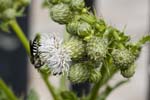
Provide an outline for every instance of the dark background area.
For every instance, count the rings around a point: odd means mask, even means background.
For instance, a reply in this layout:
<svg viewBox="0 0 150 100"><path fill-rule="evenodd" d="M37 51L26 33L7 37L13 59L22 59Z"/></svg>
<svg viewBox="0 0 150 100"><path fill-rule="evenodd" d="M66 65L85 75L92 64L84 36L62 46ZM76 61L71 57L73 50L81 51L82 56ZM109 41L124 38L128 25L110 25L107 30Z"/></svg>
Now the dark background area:
<svg viewBox="0 0 150 100"><path fill-rule="evenodd" d="M13 31L10 32L12 33L5 33L1 31L0 30L0 35L5 38L7 39L8 38L13 40L10 42L14 42L14 45L17 45L17 48L10 50L9 51L9 46L7 51L6 49L5 49L1 46L0 49L0 75L3 80L14 90L16 95L19 96L23 95L21 94L26 94L27 88L27 56L25 50ZM26 34L24 35L28 36L28 18L28 9L26 9L25 12L25 16L23 17L18 18L17 20L23 30ZM0 45L4 45L7 46L3 42L3 44ZM6 40L5 40L6 42L8 41Z"/></svg>

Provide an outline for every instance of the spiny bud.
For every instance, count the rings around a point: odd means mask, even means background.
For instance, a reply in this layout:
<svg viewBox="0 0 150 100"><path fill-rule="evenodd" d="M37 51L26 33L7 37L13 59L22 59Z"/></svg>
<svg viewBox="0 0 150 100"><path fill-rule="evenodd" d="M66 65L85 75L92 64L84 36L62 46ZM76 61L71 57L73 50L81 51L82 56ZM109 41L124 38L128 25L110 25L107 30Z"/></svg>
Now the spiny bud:
<svg viewBox="0 0 150 100"><path fill-rule="evenodd" d="M73 36L72 36L70 40L66 42L63 46L64 46L64 50L65 48L67 52L68 50L68 54L70 54L70 57L73 59L77 59L82 58L83 55L85 51L84 47L85 49L85 46L82 40L77 37Z"/></svg>
<svg viewBox="0 0 150 100"><path fill-rule="evenodd" d="M125 69L129 67L135 60L135 57L132 53L132 52L127 49L114 49L112 53L113 61L116 66L117 67L121 69Z"/></svg>
<svg viewBox="0 0 150 100"><path fill-rule="evenodd" d="M74 10L82 10L84 8L85 4L84 0L71 0L71 8Z"/></svg>
<svg viewBox="0 0 150 100"><path fill-rule="evenodd" d="M124 70L121 70L121 73L123 77L128 78L132 77L134 75L136 66L134 64L130 66L128 66L130 67Z"/></svg>
<svg viewBox="0 0 150 100"><path fill-rule="evenodd" d="M93 36L87 43L87 48L86 46L87 53L90 58L94 60L101 60L105 57L106 57L108 47L108 43L107 39Z"/></svg>
<svg viewBox="0 0 150 100"><path fill-rule="evenodd" d="M76 83L80 83L84 82L88 80L90 75L90 70L89 72L88 65L85 63L79 63L72 65L70 68L68 77L71 82Z"/></svg>
<svg viewBox="0 0 150 100"><path fill-rule="evenodd" d="M6 9L2 14L0 17L5 20L10 20L15 18L16 17L16 13L15 9L8 8L10 9Z"/></svg>
<svg viewBox="0 0 150 100"><path fill-rule="evenodd" d="M11 7L13 3L12 4L12 0L0 0L0 13L4 11L6 9Z"/></svg>
<svg viewBox="0 0 150 100"><path fill-rule="evenodd" d="M99 81L100 80L102 76L100 71L96 69L92 69L90 75L89 81L95 83Z"/></svg>
<svg viewBox="0 0 150 100"><path fill-rule="evenodd" d="M77 33L78 35L82 37L87 37L93 34L92 28L91 25L85 22L81 22L78 24Z"/></svg>
<svg viewBox="0 0 150 100"><path fill-rule="evenodd" d="M56 22L58 22L60 24L68 24L66 23L70 22L71 18L71 12L69 6L66 4L61 3L59 4L54 5L51 9L50 15L53 21L54 20Z"/></svg>
<svg viewBox="0 0 150 100"><path fill-rule="evenodd" d="M77 30L79 22L77 21L73 21L71 22L66 25L66 29L68 33L75 35L77 34Z"/></svg>

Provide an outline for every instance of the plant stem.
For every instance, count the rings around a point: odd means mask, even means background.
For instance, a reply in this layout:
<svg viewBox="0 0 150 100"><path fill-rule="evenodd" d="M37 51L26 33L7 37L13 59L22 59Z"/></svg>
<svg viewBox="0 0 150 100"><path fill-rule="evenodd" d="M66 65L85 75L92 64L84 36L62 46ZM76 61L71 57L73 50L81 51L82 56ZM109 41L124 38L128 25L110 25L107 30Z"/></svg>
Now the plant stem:
<svg viewBox="0 0 150 100"><path fill-rule="evenodd" d="M29 43L25 35L24 34L24 33L20 27L16 20L12 20L10 23L10 25L15 32L17 36L20 40L26 50L26 51L28 54L29 56L30 54L30 48ZM54 91L52 86L48 80L48 77L45 76L41 73L42 78L45 83L47 86L49 90L49 91L52 95L54 99L55 100L59 100L57 97L57 96ZM14 99L9 99L12 100L16 100Z"/></svg>
<svg viewBox="0 0 150 100"><path fill-rule="evenodd" d="M57 95L53 87L50 83L48 79L48 76L45 75L41 73L41 75L44 81L48 88L48 89L52 96L54 100L60 100Z"/></svg>
<svg viewBox="0 0 150 100"><path fill-rule="evenodd" d="M16 20L12 20L10 23L10 25L16 34L17 36L20 40L22 44L26 50L26 51L30 56L30 50L29 43L25 35L24 34L24 33L18 24Z"/></svg>
<svg viewBox="0 0 150 100"><path fill-rule="evenodd" d="M3 81L4 80L0 79L0 89L2 89L5 93L9 99L10 100L19 100L17 98L13 93L7 86Z"/></svg>
<svg viewBox="0 0 150 100"><path fill-rule="evenodd" d="M107 72L106 71L108 70L105 70L105 72L102 79L93 86L89 99L90 100L96 100L96 98L98 94L99 89L108 81L109 81L110 77L111 79L112 77L117 70L114 70L113 67L115 66L111 66L110 68L110 72L111 72L109 76Z"/></svg>

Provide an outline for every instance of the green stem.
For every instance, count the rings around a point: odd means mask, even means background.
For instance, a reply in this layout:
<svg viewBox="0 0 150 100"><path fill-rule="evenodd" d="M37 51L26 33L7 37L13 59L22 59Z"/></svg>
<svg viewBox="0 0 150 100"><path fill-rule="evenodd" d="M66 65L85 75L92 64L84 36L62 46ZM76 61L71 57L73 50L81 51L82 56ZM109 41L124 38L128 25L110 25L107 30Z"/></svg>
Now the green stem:
<svg viewBox="0 0 150 100"><path fill-rule="evenodd" d="M9 99L10 100L19 100L17 98L13 93L7 86L3 81L4 80L0 79L0 89L2 89L5 93Z"/></svg>
<svg viewBox="0 0 150 100"><path fill-rule="evenodd" d="M30 48L29 43L25 35L24 34L24 33L20 27L16 20L12 20L10 23L10 25L14 31L15 31L17 36L20 40L26 50L28 54L29 56L30 54ZM41 75L43 79L49 90L49 91L52 95L54 99L55 100L59 100L57 97L57 96L54 91L52 86L48 80L48 77L45 77L41 72ZM11 99L9 100L13 100L15 99Z"/></svg>
<svg viewBox="0 0 150 100"><path fill-rule="evenodd" d="M114 66L111 66L110 68L110 72L111 72L109 76L108 73L105 71L107 70L105 70L102 80L101 80L94 85L91 92L89 99L90 100L96 100L98 93L99 89L106 83L108 82L106 81L109 81L112 77L116 71L116 70L113 69Z"/></svg>
<svg viewBox="0 0 150 100"><path fill-rule="evenodd" d="M66 83L66 75L62 75L60 81L60 87L61 91L65 91L69 89L67 88Z"/></svg>
<svg viewBox="0 0 150 100"><path fill-rule="evenodd" d="M60 100L57 95L53 87L50 83L48 79L48 76L45 75L41 73L41 75L45 83L48 88L48 89L52 96L54 100Z"/></svg>
<svg viewBox="0 0 150 100"><path fill-rule="evenodd" d="M21 29L16 20L12 20L10 23L10 25L16 34L17 36L18 37L25 48L28 54L30 55L30 50L29 43L25 35L24 34L24 33Z"/></svg>

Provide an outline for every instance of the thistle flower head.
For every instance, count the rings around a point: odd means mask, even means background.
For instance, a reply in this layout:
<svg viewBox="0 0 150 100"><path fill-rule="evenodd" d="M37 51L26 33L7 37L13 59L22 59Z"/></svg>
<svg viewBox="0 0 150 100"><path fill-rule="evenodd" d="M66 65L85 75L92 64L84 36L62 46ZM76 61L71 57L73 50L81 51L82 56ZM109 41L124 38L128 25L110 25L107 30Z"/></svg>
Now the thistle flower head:
<svg viewBox="0 0 150 100"><path fill-rule="evenodd" d="M90 76L90 71L88 67L89 67L87 63L82 63L84 62L80 63L77 63L71 66L70 68L68 77L71 82L76 83L80 83L84 82L88 80Z"/></svg>
<svg viewBox="0 0 150 100"><path fill-rule="evenodd" d="M69 6L69 5L61 3L59 4L54 5L51 9L50 15L53 21L54 20L56 22L58 22L60 24L64 24L68 23L71 19L71 12Z"/></svg>
<svg viewBox="0 0 150 100"><path fill-rule="evenodd" d="M136 68L135 64L131 64L133 65L129 66L129 68L122 70L121 71L122 76L126 78L129 78L133 76L135 72L135 68Z"/></svg>
<svg viewBox="0 0 150 100"><path fill-rule="evenodd" d="M71 22L66 25L66 29L69 34L76 35L77 34L77 30L79 22L77 21L73 21Z"/></svg>
<svg viewBox="0 0 150 100"><path fill-rule="evenodd" d="M65 71L68 72L69 68L69 63L71 60L69 55L62 46L62 40L59 40L61 39L57 36L55 35L57 34L41 34L40 40L39 43L40 41L39 45L40 43L39 49L41 61L42 59L44 63L45 62L52 71L54 75L56 74L60 74Z"/></svg>
<svg viewBox="0 0 150 100"><path fill-rule="evenodd" d="M107 39L99 37L97 37L93 36L87 43L87 47L86 48L88 56L93 60L102 60L105 56L106 58L106 56L108 49L108 43Z"/></svg>
<svg viewBox="0 0 150 100"><path fill-rule="evenodd" d="M85 50L85 46L83 42L80 38L73 36L72 36L68 42L67 40L66 44L65 42L63 46L66 51L68 51L68 53L72 59L78 60L79 59L83 57Z"/></svg>
<svg viewBox="0 0 150 100"><path fill-rule="evenodd" d="M93 34L92 32L92 28L91 25L86 22L81 22L78 24L77 33L78 35L82 37L87 37Z"/></svg>
<svg viewBox="0 0 150 100"><path fill-rule="evenodd" d="M134 55L130 50L126 49L114 49L112 53L113 61L116 66L117 67L121 69L125 69L129 67L135 60L135 56Z"/></svg>

